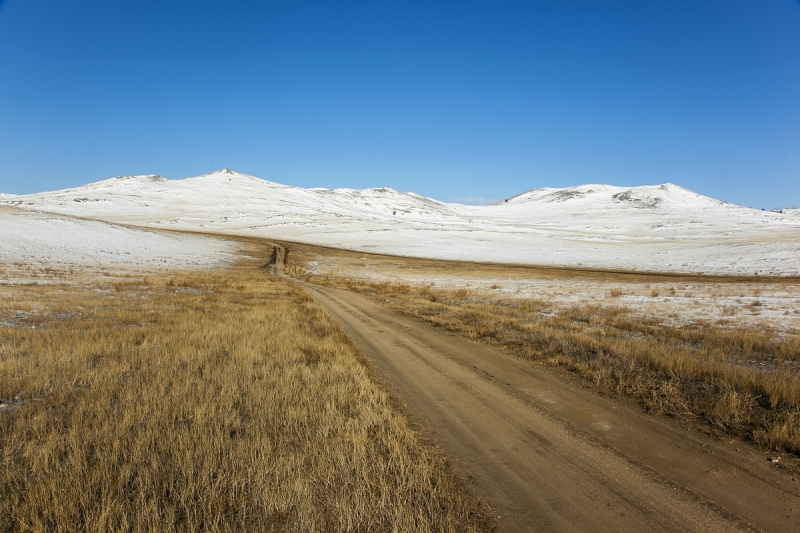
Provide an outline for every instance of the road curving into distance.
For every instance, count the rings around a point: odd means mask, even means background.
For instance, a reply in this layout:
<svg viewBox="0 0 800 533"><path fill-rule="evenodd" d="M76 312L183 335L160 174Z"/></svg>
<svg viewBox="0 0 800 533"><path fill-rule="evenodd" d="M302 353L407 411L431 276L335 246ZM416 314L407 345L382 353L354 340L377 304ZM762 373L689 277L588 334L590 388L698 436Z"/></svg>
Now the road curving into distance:
<svg viewBox="0 0 800 533"><path fill-rule="evenodd" d="M290 278L301 286L344 326L381 374L453 462L456 469L499 516L500 531L628 532L662 531L711 532L747 531L800 532L800 482L767 461L764 451L740 442L720 442L683 428L665 418L646 415L627 401L609 398L581 386L580 382L553 370L435 328L356 293L323 287ZM283 253L278 254L272 273L283 278Z"/></svg>

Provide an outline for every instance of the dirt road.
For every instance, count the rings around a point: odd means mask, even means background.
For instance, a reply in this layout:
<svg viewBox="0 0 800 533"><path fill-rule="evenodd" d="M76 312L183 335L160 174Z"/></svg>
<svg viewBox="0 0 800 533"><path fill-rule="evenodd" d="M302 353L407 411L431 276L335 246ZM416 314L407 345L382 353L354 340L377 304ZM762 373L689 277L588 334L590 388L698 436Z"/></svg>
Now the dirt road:
<svg viewBox="0 0 800 533"><path fill-rule="evenodd" d="M800 484L769 462L764 452L744 444L720 442L681 428L668 420L646 415L627 402L604 397L553 370L462 339L390 310L359 294L303 283L304 288L347 328L389 383L447 453L458 470L500 517L502 531L725 531L750 530L776 532L800 531Z"/></svg>

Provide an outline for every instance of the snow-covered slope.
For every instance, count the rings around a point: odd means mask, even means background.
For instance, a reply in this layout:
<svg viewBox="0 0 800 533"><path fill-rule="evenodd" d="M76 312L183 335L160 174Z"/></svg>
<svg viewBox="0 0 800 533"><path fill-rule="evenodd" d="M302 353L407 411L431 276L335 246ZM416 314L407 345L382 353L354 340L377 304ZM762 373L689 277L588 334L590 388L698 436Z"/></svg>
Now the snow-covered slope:
<svg viewBox="0 0 800 533"><path fill-rule="evenodd" d="M110 223L48 213L30 212L0 207L0 264L13 267L15 271L35 270L42 267L158 268L167 267L202 268L222 265L233 260L238 247L233 243L219 239L182 234L167 234L146 229L131 228Z"/></svg>
<svg viewBox="0 0 800 533"><path fill-rule="evenodd" d="M535 189L490 206L469 206L443 203L411 193L404 193L388 188L360 190L344 189L303 189L270 182L227 170L192 178L169 180L156 176L119 177L71 189L23 196L3 195L0 204L147 226L200 231L255 235L369 251L425 257L659 271L800 275L800 217L750 209L717 201L672 184L637 187L586 185L564 189Z"/></svg>

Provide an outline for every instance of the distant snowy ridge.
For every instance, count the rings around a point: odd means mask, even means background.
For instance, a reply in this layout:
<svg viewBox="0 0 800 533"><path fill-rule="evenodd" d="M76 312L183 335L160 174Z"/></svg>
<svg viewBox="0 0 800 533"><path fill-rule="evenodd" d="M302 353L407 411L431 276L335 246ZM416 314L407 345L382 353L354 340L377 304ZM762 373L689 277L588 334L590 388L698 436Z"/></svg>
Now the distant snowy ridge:
<svg viewBox="0 0 800 533"><path fill-rule="evenodd" d="M262 236L358 250L423 257L650 271L791 275L800 275L800 218L796 214L767 212L721 202L673 184L633 187L603 185L534 189L489 206L470 206L441 202L412 193L400 192L388 187L372 189L307 189L279 184L225 169L193 178L174 180L152 175L118 177L70 189L19 196L2 195L0 204L150 227Z"/></svg>

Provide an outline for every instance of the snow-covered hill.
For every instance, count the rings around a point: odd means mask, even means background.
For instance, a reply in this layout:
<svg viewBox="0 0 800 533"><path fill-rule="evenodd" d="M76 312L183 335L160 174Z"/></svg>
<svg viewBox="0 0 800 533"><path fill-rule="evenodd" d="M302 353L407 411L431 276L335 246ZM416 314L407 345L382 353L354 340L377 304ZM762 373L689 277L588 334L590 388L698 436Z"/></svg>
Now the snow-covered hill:
<svg viewBox="0 0 800 533"><path fill-rule="evenodd" d="M800 216L761 211L716 201L675 185L628 187L586 185L563 189L535 189L489 206L468 206L445 203L388 188L359 190L347 189L306 189L273 183L225 169L194 178L168 180L158 176L119 177L70 189L20 196L2 195L0 204L153 227L264 236L366 251L425 257L654 271L800 275Z"/></svg>
<svg viewBox="0 0 800 533"><path fill-rule="evenodd" d="M181 234L167 234L146 229L131 228L110 223L48 213L32 212L0 207L0 266L5 273L0 276L0 283L8 282L7 276L15 277L44 268L94 267L108 269L181 267L186 268L203 268L223 265L237 259L238 246L231 242L213 238Z"/></svg>

